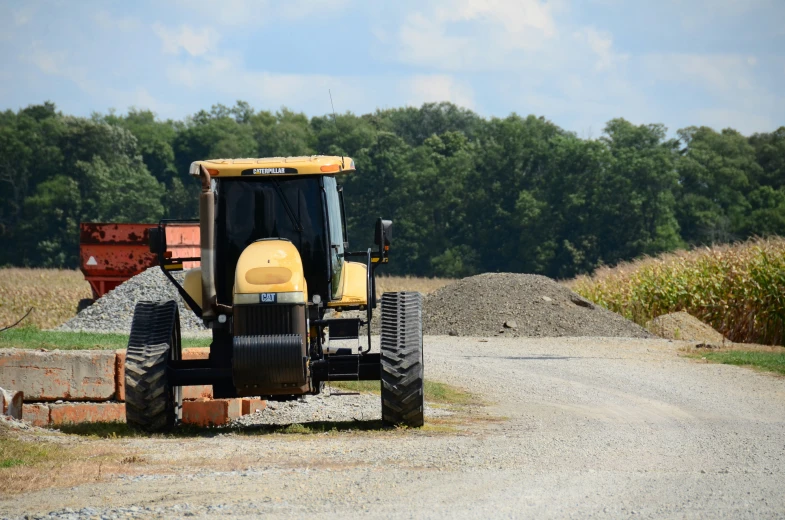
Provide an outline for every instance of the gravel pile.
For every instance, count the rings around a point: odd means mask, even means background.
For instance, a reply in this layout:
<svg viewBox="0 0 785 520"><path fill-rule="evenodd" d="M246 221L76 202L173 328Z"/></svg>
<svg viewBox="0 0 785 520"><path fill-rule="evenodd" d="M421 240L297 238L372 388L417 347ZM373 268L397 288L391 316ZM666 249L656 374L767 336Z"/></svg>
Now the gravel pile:
<svg viewBox="0 0 785 520"><path fill-rule="evenodd" d="M592 303L552 279L538 275L503 273L487 273L463 279L442 288L427 296L424 302L424 334L433 335L474 336L551 337L578 336L647 338L653 336L643 328L619 315Z"/></svg>
<svg viewBox="0 0 785 520"><path fill-rule="evenodd" d="M103 296L92 305L54 330L61 331L79 331L129 334L135 306L139 301L162 301L176 299L180 308L181 328L184 335L196 333L207 330L194 313L187 309L173 284L168 280L159 267L152 267L128 280ZM182 271L173 274L181 283L184 276Z"/></svg>
<svg viewBox="0 0 785 520"><path fill-rule="evenodd" d="M502 273L488 273L463 279L441 288L424 298L424 334L435 335L473 336L554 337L568 336L653 337L646 330L616 314L593 304L552 279L537 275ZM207 331L200 320L186 308L175 288L156 266L130 279L57 328L61 331L76 331L129 333L135 305L140 301L177 300L180 307L181 327L184 335L197 335ZM374 312L374 333L378 333L379 309ZM174 273L181 282L184 273ZM349 317L357 313L344 313L344 317Z"/></svg>
<svg viewBox="0 0 785 520"><path fill-rule="evenodd" d="M698 341L709 344L718 345L729 343L720 332L686 312L680 311L659 316L647 324L648 330L657 335L667 339L690 341Z"/></svg>

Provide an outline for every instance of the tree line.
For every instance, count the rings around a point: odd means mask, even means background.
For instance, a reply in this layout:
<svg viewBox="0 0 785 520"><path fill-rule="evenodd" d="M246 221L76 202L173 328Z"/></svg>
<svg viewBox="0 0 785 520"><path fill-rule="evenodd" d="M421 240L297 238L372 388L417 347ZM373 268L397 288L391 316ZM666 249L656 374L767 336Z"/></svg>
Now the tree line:
<svg viewBox="0 0 785 520"><path fill-rule="evenodd" d="M180 121L160 120L150 111L132 109L126 114L94 114L90 119L64 115L50 102L0 114L0 265L72 268L78 266L79 221L155 222L162 218L197 217L199 182L187 175L191 161L209 158L324 154L353 156L358 172L343 179L350 247L358 250L371 244L373 223L379 215L395 220L394 245L387 273L456 277L491 271L529 272L564 278L641 256L697 245L727 242L754 236L785 235L785 129L745 136L734 130L689 126L671 137L662 124L635 125L623 119L609 120L600 138L585 140L541 117L512 115L504 118L485 118L449 103L380 110L370 114L311 117L285 109L275 113L255 110L245 101L230 107L218 105Z"/></svg>

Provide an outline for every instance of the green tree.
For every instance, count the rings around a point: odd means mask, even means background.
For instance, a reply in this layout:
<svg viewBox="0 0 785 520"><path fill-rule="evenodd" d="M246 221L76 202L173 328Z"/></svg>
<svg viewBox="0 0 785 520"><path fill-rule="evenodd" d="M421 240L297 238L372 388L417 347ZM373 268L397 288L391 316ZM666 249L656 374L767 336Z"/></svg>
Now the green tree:
<svg viewBox="0 0 785 520"><path fill-rule="evenodd" d="M677 215L684 239L692 244L726 242L744 238L745 220L751 209L747 196L751 188L751 180L761 177L761 166L756 162L755 151L746 138L734 130L726 129L719 133L707 127L689 127L678 132L680 139L685 146L678 164L679 181L681 186Z"/></svg>
<svg viewBox="0 0 785 520"><path fill-rule="evenodd" d="M33 194L24 200L24 218L20 224L20 238L17 243L19 247L17 251L17 265L24 265L48 267L75 267L78 263L78 242L82 200L78 184L74 179L64 175L57 175L37 185Z"/></svg>

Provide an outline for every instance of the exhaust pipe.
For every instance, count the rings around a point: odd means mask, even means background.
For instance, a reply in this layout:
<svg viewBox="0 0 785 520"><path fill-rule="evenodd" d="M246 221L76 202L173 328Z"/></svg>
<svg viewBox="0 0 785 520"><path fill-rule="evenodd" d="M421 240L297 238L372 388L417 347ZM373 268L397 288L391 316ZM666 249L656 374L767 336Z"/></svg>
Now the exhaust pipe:
<svg viewBox="0 0 785 520"><path fill-rule="evenodd" d="M214 216L215 200L215 195L211 188L211 181L209 173L204 166L200 165L200 177L202 184L202 190L200 196L200 228L201 252L202 318L205 322L214 320L216 316L215 308L216 302L215 273L215 220Z"/></svg>

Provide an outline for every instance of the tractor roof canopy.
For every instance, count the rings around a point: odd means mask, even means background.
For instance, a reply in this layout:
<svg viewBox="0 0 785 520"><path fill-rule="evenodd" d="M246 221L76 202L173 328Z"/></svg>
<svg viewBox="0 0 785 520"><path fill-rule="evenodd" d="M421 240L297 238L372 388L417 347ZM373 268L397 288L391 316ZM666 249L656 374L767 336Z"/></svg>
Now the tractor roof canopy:
<svg viewBox="0 0 785 520"><path fill-rule="evenodd" d="M305 156L301 157L287 157L232 159L216 159L192 162L189 174L199 176L199 166L203 164L212 177L268 176L289 175L332 175L355 171L354 161L350 157L330 156Z"/></svg>

